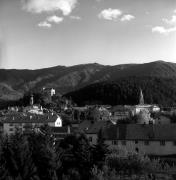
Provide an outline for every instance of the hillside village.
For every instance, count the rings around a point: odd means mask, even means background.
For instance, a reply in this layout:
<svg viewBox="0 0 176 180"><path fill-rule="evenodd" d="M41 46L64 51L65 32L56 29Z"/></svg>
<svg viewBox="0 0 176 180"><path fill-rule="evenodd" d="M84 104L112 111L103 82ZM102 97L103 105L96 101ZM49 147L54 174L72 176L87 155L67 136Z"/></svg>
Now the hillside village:
<svg viewBox="0 0 176 180"><path fill-rule="evenodd" d="M141 89L140 88L139 103L136 105L119 105L115 106L105 105L87 105L83 107L74 106L67 98L58 110L51 108L44 108L39 104L35 104L35 99L32 93L30 96L28 106L24 107L10 107L6 110L1 110L0 122L1 124L0 128L2 134L10 135L16 133L17 131L26 134L34 132L45 133L41 127L48 126L51 128L51 132L55 137L57 142L63 139L68 135L73 134L77 132L81 132L85 133L91 145L97 144L98 134L101 130L105 141L109 148L123 148L132 151L145 153L149 155L162 156L171 155L175 154L176 148L176 110L173 108L161 108L157 105L153 104L145 104L145 98ZM55 98L57 93L54 88L43 88L43 90L50 99Z"/></svg>

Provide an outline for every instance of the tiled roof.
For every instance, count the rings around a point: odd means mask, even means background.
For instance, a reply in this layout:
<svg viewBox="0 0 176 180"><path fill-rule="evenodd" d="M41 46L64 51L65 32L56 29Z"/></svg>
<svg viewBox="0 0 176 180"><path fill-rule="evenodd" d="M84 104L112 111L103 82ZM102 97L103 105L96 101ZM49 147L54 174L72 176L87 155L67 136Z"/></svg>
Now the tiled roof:
<svg viewBox="0 0 176 180"><path fill-rule="evenodd" d="M68 127L51 127L51 129L52 133L57 134L67 134L68 132ZM70 133L72 133L76 131L76 128L70 127Z"/></svg>
<svg viewBox="0 0 176 180"><path fill-rule="evenodd" d="M94 134L98 133L100 129L102 129L106 127L110 124L113 124L109 121L99 121L93 122L86 120L88 121L84 121L80 124L79 129L83 131L88 134Z"/></svg>
<svg viewBox="0 0 176 180"><path fill-rule="evenodd" d="M5 116L1 118L1 119L3 123L42 123L55 122L57 118L57 115L54 114L54 115L51 114L39 115L27 113L13 113L11 114L5 115Z"/></svg>
<svg viewBox="0 0 176 180"><path fill-rule="evenodd" d="M117 106L113 106L110 110L111 112L115 112L119 111L122 112L126 111L130 111L130 110L132 106L126 107L128 106L118 105Z"/></svg>
<svg viewBox="0 0 176 180"><path fill-rule="evenodd" d="M115 140L115 139L124 140L176 140L176 125L174 124L165 124L150 125L132 124L122 125L112 125L105 129L104 130L104 135L106 139Z"/></svg>

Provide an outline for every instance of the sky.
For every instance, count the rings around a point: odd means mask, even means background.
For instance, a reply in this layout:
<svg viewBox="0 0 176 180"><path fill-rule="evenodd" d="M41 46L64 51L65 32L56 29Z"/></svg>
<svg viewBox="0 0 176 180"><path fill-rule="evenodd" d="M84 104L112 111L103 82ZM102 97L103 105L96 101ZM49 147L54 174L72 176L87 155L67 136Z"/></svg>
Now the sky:
<svg viewBox="0 0 176 180"><path fill-rule="evenodd" d="M144 63L158 60L162 60L172 62L176 62L176 0L0 0L0 68L15 69L36 69L62 65L68 66L87 63L98 63L106 65L113 65L131 63Z"/></svg>

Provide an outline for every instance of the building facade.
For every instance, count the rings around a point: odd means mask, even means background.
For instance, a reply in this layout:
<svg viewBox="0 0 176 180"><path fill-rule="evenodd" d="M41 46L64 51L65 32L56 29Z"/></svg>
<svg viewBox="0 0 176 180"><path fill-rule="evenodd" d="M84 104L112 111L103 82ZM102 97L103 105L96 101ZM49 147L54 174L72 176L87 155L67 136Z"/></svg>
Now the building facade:
<svg viewBox="0 0 176 180"><path fill-rule="evenodd" d="M160 156L165 155L172 155L176 154L176 125L166 124L159 124L155 125L149 124L150 125L132 124L122 124L120 125L111 125L107 127L102 129L103 131L105 142L109 147L110 149L117 148L118 148L126 150L130 152L139 152L144 153L148 155L156 155ZM97 136L98 132L92 131L93 132L89 131L86 133L91 145L96 144L97 140Z"/></svg>
<svg viewBox="0 0 176 180"><path fill-rule="evenodd" d="M1 118L1 119L3 126L3 133L6 134L14 134L17 130L22 132L26 131L26 132L31 130L35 128L38 128L44 125L47 125L51 127L62 127L62 120L60 116L55 114L37 115L32 114L16 113L17 114L13 114L7 115Z"/></svg>

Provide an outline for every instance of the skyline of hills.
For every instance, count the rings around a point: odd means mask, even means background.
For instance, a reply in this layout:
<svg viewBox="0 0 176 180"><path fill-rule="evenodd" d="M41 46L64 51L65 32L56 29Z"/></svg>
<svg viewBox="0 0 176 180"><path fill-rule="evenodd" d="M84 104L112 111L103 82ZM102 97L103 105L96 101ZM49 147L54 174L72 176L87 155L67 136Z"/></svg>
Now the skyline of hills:
<svg viewBox="0 0 176 180"><path fill-rule="evenodd" d="M59 66L48 68L33 70L28 70L4 69L0 69L0 100L14 100L22 97L24 93L31 91L36 91L40 90L44 87L50 87L55 88L57 92L63 95L64 94L75 91L81 88L83 88L92 84L103 82L109 82L116 81L120 79L131 77L139 77L141 78L146 77L150 77L170 79L176 79L176 64L168 62L162 61L157 61L148 63L140 64L128 64L111 66L109 65L103 65L95 63L91 64L84 64L66 67L67 66Z"/></svg>

